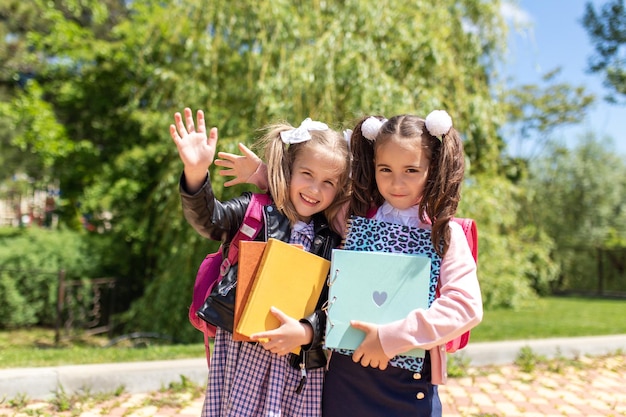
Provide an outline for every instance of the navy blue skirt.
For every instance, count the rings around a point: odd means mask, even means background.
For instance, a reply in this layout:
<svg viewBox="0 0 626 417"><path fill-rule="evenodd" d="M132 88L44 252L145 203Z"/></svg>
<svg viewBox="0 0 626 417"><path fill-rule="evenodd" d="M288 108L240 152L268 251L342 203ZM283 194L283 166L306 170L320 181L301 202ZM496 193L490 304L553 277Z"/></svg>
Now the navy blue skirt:
<svg viewBox="0 0 626 417"><path fill-rule="evenodd" d="M406 417L410 416L421 417L442 417L442 406L438 395L437 386L431 383L430 360L428 353L421 374L403 369L389 366L383 371L376 368L364 367L353 361L351 356L343 355L335 352L331 356L328 370L325 376L322 403L322 417L343 417L348 416L371 417Z"/></svg>

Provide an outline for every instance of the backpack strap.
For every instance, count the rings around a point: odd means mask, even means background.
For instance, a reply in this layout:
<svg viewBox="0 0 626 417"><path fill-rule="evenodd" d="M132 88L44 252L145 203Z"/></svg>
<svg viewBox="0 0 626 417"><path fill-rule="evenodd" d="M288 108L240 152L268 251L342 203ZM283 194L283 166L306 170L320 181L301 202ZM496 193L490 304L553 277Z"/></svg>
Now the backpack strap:
<svg viewBox="0 0 626 417"><path fill-rule="evenodd" d="M232 265L236 263L238 259L239 242L242 240L254 240L260 231L263 224L263 210L264 206L271 204L272 201L269 195L264 193L252 193L250 202L248 206L241 225L237 232L231 240L227 256L222 263L220 272L223 276Z"/></svg>
<svg viewBox="0 0 626 417"><path fill-rule="evenodd" d="M475 220L468 218L453 218L452 220L461 225L469 245L470 249L475 261L477 262L478 249L478 245L477 226Z"/></svg>
<svg viewBox="0 0 626 417"><path fill-rule="evenodd" d="M452 220L460 225L463 230L470 249L475 261L477 262L478 243L477 228L476 222L472 219L466 218L453 218ZM446 344L446 352L451 353L463 348L468 344L470 337L470 332L469 330L452 340L448 341ZM439 296L439 289L437 289L437 296Z"/></svg>
<svg viewBox="0 0 626 417"><path fill-rule="evenodd" d="M253 240L257 236L261 229L263 224L263 210L264 206L272 204L272 200L268 194L253 193L245 214L241 225L231 241L227 258L223 258L219 266L219 272L216 267L215 270L211 271L212 265L211 259L222 255L223 246L215 253L207 255L200 267L194 288L194 295L192 303L189 310L189 318L192 325L203 332L207 364L210 365L210 338L215 337L215 327L197 317L196 314L197 309L202 303L213 287L228 271L231 265L235 264L238 259L239 242L242 240Z"/></svg>

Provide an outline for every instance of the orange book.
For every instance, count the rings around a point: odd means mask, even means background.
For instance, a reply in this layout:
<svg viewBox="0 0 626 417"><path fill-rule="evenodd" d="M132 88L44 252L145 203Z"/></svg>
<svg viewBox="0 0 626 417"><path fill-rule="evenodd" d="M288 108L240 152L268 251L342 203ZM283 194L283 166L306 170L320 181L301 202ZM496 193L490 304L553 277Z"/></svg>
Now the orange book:
<svg viewBox="0 0 626 417"><path fill-rule="evenodd" d="M237 285L235 295L234 326L236 328L233 332L233 340L238 341L252 341L249 337L237 332L236 327L240 320L244 308L249 296L258 268L260 262L267 243L262 241L241 241L239 245ZM303 246L299 244L293 244L293 246L303 249Z"/></svg>
<svg viewBox="0 0 626 417"><path fill-rule="evenodd" d="M330 266L329 261L295 246L270 237L267 243L254 278L250 291L239 320L235 322L235 330L242 335L248 337L255 333L278 328L281 324L270 312L271 306L275 306L289 316L298 319L308 316L314 312L325 282Z"/></svg>
<svg viewBox="0 0 626 417"><path fill-rule="evenodd" d="M255 276L267 242L257 241L241 241L239 245L238 264L238 270L237 283L235 295L234 326L235 330L239 321L252 286L251 285ZM250 341L250 338L245 336L234 330L233 333L233 340L238 341Z"/></svg>

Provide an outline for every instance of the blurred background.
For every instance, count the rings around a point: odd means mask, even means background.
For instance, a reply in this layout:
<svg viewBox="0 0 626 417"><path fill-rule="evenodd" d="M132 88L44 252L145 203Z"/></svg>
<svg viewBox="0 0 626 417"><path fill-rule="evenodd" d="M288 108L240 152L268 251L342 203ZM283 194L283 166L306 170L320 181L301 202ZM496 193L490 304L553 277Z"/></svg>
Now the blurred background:
<svg viewBox="0 0 626 417"><path fill-rule="evenodd" d="M175 111L204 109L208 125L220 128L219 150L236 152L238 142L251 145L264 125L285 119L296 126L306 117L327 121L336 129L350 128L363 114L426 114L435 109L446 109L463 136L468 164L459 216L476 218L479 231L479 275L486 310L519 310L543 298L571 294L609 298L626 296L626 111L626 16L623 0L569 1L386 0L301 1L151 0L4 0L0 5L0 329L55 327L57 341L76 332L106 333L111 338L134 333L155 334L184 343L202 343L202 336L186 320L196 271L206 253L215 251L218 244L199 238L183 219L177 187L182 167L168 130ZM228 199L251 187L223 188L224 179L215 173L211 178L219 199Z"/></svg>

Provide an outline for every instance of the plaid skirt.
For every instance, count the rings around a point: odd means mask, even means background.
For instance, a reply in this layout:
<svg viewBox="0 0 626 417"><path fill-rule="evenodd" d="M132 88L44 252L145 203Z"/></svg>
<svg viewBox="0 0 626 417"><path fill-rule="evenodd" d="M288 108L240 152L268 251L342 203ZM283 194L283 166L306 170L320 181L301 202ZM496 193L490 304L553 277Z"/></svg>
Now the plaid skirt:
<svg viewBox="0 0 626 417"><path fill-rule="evenodd" d="M231 333L218 328L216 334L213 354L211 358L208 382L202 416L215 417L319 417L321 413L321 398L324 373L324 368L307 370L307 382L301 393L295 393L302 376L301 371L290 366L286 356L279 356L266 350L257 343L239 342L233 341Z"/></svg>

